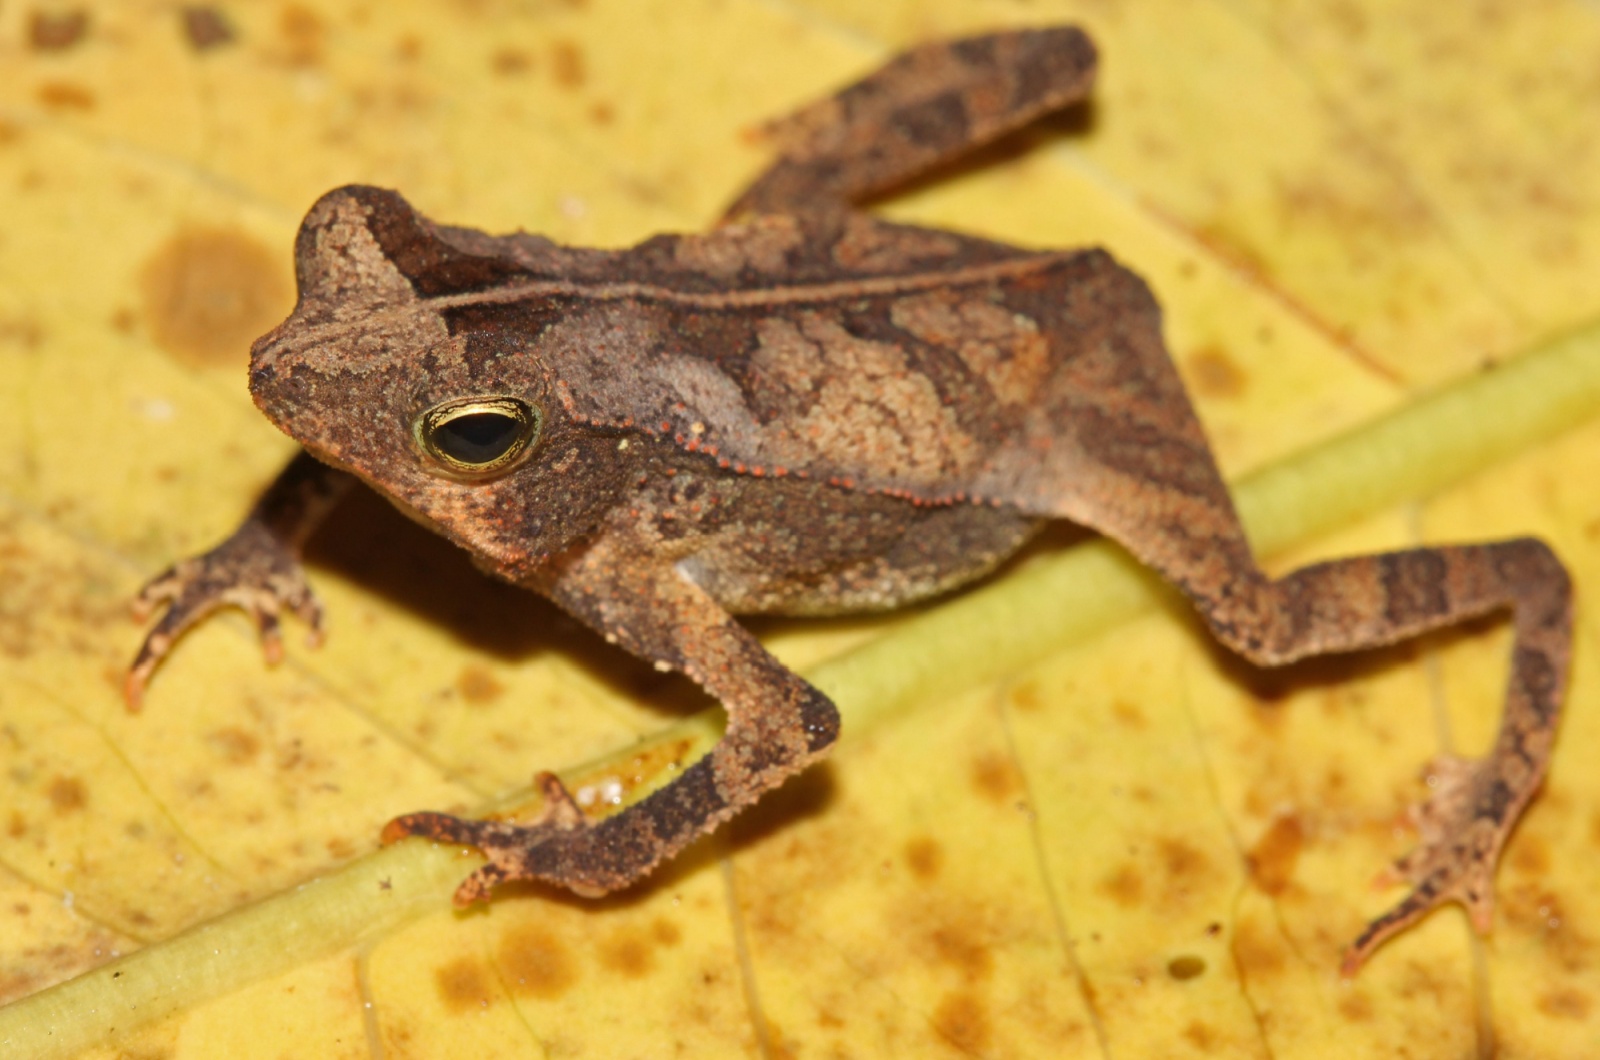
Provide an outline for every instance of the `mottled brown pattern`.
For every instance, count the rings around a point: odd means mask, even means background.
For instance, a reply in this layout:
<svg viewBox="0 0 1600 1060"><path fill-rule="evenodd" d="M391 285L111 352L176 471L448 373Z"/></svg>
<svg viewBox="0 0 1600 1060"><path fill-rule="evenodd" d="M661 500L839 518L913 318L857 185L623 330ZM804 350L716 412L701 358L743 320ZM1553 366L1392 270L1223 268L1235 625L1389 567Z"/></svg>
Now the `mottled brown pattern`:
<svg viewBox="0 0 1600 1060"><path fill-rule="evenodd" d="M537 822L468 821L428 812L391 821L385 839L418 835L479 846L490 863L460 886L458 901L478 900L500 881L533 877L593 895L624 887L827 751L839 729L832 703L768 654L731 615L748 612L823 613L895 606L943 591L993 568L1048 518L1069 519L1108 534L1183 590L1221 641L1262 666L1389 643L1480 614L1510 610L1517 632L1501 734L1487 759L1437 763L1435 793L1420 810L1421 844L1395 868L1412 893L1363 932L1345 958L1351 972L1380 944L1445 900L1465 903L1480 929L1490 925L1493 873L1506 838L1541 781L1550 755L1570 655L1571 589L1549 548L1531 538L1320 563L1272 581L1256 565L1161 335L1160 309L1146 285L1102 251L1040 252L879 221L851 206L1087 94L1096 56L1078 30L1015 31L922 47L771 129L780 157L709 234L660 236L619 252L562 247L534 235L497 236L430 223L393 192L358 185L329 192L308 213L295 246L300 301L291 317L253 346L250 389L265 414L307 447L229 541L157 579L142 600L171 602L127 678L132 703L178 632L224 603L250 609L275 654L277 610L288 605L316 626L319 616L296 562L301 539L353 474L464 548L485 568L546 595L622 648L693 678L727 708L725 739L663 788L609 818L589 821L553 775L540 776L547 809ZM988 1018L960 995L940 1007L946 1035L980 1050ZM1171 843L1165 867L1174 879L1212 870L1192 849ZM1289 858L1271 886L1289 885ZM439 410L477 410L457 422Z"/></svg>

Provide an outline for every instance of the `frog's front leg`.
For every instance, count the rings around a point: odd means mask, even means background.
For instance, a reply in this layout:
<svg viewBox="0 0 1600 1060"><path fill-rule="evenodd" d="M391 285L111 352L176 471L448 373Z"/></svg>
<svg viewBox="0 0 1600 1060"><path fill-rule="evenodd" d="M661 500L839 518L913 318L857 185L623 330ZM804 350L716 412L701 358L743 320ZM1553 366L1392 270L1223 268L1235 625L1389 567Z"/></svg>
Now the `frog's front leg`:
<svg viewBox="0 0 1600 1060"><path fill-rule="evenodd" d="M490 860L456 890L458 905L485 898L496 883L521 879L544 880L593 897L628 885L822 755L836 739L840 718L829 699L773 658L752 635L677 566L651 556L644 546L619 535L602 538L580 552L551 562L533 586L622 647L665 668L684 673L721 701L728 715L726 732L714 748L661 789L612 817L590 824L557 779L546 773L537 778L547 803L542 817L529 825L465 820L437 813L418 813L396 818L383 831L386 844L411 835L478 847Z"/></svg>
<svg viewBox="0 0 1600 1060"><path fill-rule="evenodd" d="M276 662L282 653L278 613L286 607L310 625L313 644L321 634L322 610L305 579L299 559L303 542L353 481L350 476L319 461L302 451L289 463L257 501L244 521L229 537L204 554L179 561L144 586L135 602L136 616L142 619L163 602L171 605L143 640L124 682L124 698L136 710L152 673L183 632L223 606L236 606L246 610L258 628L268 662Z"/></svg>

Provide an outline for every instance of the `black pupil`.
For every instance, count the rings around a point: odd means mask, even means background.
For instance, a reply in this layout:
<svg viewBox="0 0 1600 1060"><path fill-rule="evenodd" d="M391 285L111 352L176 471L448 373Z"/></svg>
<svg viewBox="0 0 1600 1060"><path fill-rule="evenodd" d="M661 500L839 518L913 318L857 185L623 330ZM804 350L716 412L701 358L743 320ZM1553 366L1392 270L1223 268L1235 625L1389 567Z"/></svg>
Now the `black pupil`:
<svg viewBox="0 0 1600 1060"><path fill-rule="evenodd" d="M439 451L464 464L483 464L491 462L504 455L518 440L521 429L521 422L513 416L495 412L476 412L455 417L437 426L433 440Z"/></svg>

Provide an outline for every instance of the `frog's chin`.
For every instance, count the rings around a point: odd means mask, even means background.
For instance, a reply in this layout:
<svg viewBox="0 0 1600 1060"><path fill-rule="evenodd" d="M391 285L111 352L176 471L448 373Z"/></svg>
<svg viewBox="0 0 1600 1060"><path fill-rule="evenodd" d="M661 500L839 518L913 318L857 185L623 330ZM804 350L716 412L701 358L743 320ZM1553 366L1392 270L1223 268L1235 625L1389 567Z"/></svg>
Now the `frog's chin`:
<svg viewBox="0 0 1600 1060"><path fill-rule="evenodd" d="M501 541L462 531L460 527L474 525L480 520L467 510L445 510L434 512L397 497L382 485L356 472L358 476L414 523L452 542L467 551L474 565L484 572L513 583L523 580L548 557L543 553L534 553L524 549L509 548Z"/></svg>

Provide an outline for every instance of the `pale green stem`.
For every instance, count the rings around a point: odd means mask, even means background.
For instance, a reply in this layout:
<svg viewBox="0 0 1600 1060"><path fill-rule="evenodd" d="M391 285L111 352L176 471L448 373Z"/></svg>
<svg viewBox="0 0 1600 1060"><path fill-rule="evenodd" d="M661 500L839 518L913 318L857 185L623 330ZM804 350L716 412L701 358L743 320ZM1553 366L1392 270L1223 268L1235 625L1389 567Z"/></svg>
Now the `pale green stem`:
<svg viewBox="0 0 1600 1060"><path fill-rule="evenodd" d="M420 913L444 907L456 883L482 861L455 848L410 841L361 857L332 874L239 909L0 1009L0 1054L39 1058L72 1056L162 1017L390 931ZM1543 441L1600 413L1600 325L1593 325L1497 368L1479 373L1338 438L1246 477L1233 492L1257 551L1267 555L1373 512L1439 491L1502 458ZM938 700L1005 675L1151 606L1162 589L1116 547L1097 540L1024 564L1010 575L899 624L876 640L810 670L809 678L839 705L849 734L900 709ZM604 760L563 772L569 782L606 775L623 763L675 743L674 760L690 760L708 748L721 729L719 712L705 712ZM525 791L496 802L497 807L528 805L534 796Z"/></svg>

